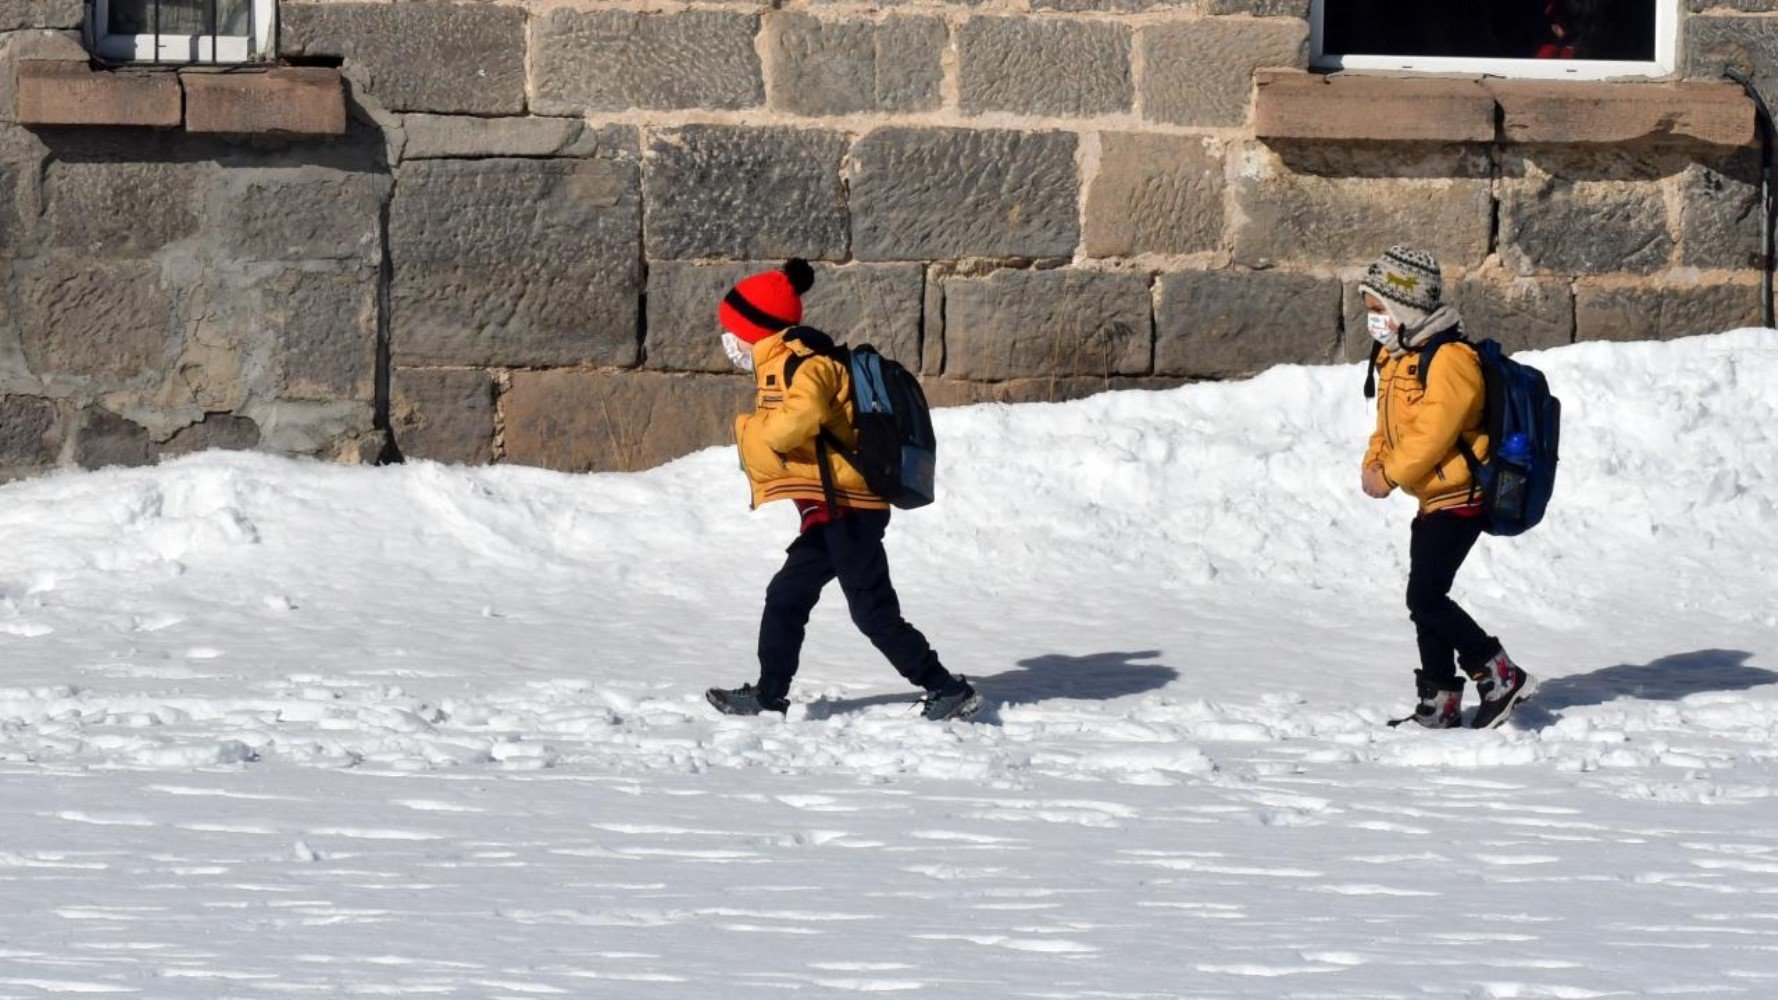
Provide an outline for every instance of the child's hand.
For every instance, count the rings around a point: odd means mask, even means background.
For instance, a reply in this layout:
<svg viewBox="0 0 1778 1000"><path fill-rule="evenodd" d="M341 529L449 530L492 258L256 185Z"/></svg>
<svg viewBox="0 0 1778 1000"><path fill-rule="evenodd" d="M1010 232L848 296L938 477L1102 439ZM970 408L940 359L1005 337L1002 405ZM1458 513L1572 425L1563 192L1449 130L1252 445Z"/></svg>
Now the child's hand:
<svg viewBox="0 0 1778 1000"><path fill-rule="evenodd" d="M1363 491L1370 497L1379 499L1386 498L1394 489L1385 476L1381 464L1364 467L1362 479Z"/></svg>

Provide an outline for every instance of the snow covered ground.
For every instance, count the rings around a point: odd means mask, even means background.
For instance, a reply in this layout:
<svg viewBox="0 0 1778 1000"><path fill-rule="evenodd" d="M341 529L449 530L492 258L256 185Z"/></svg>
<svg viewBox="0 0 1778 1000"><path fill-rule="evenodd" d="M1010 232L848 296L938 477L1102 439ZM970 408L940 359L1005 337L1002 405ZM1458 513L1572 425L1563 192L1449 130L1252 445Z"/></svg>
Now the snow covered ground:
<svg viewBox="0 0 1778 1000"><path fill-rule="evenodd" d="M1371 422L1357 367L1277 369L1251 382L942 413L941 504L897 518L889 543L908 614L997 704L979 724L923 724L895 675L851 629L836 592L819 611L790 720L720 720L701 704L704 686L748 680L759 598L794 527L789 509L749 512L732 456L719 448L641 475L568 476L515 468L348 468L237 454L196 456L150 469L58 474L0 489L0 998L107 992L157 998L336 996L779 998L897 990L930 997L1461 998L1778 995L1778 331L1746 331L1667 344L1582 345L1540 355L1567 407L1562 480L1547 524L1520 540L1485 540L1458 593L1545 685L1511 729L1437 734L1384 728L1411 700L1412 636L1401 605L1410 500L1366 501L1356 464Z"/></svg>

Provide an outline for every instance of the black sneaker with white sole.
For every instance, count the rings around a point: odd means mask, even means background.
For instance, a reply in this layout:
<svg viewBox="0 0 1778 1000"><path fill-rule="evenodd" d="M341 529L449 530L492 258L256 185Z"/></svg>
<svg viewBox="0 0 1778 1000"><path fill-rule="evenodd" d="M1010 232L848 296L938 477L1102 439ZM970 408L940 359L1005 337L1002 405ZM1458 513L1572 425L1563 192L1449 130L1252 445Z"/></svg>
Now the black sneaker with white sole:
<svg viewBox="0 0 1778 1000"><path fill-rule="evenodd" d="M970 718L983 708L985 700L975 688L962 676L958 675L941 688L929 692L920 702L923 718L934 721L961 720Z"/></svg>
<svg viewBox="0 0 1778 1000"><path fill-rule="evenodd" d="M760 690L751 684L744 684L736 689L710 688L706 693L706 700L720 712L726 715L739 716L755 716L767 711L783 714L787 712L789 703L787 698L769 699L762 697Z"/></svg>

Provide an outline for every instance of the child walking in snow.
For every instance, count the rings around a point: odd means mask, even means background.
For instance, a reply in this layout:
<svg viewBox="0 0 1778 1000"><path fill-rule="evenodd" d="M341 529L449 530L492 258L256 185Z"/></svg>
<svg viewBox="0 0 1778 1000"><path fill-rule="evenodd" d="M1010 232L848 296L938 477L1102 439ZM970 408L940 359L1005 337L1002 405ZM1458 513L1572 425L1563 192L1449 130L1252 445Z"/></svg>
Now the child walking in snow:
<svg viewBox="0 0 1778 1000"><path fill-rule="evenodd" d="M1371 360L1379 380L1377 422L1362 464L1362 489L1379 500L1399 488L1418 499L1419 508L1410 530L1410 566L1406 603L1417 632L1420 666L1415 672L1418 703L1412 720L1431 729L1459 727L1463 684L1458 668L1475 682L1482 701L1472 726L1487 729L1499 725L1530 690L1531 679L1449 594L1459 569L1483 531L1484 513L1465 448L1477 462L1486 462L1491 445L1484 428L1486 394L1482 365L1473 347L1458 339L1439 348L1435 365L1422 372L1422 349L1439 334L1461 333L1461 316L1453 306L1443 303L1441 271L1433 254L1397 245L1371 266L1361 287L1369 332L1379 344Z"/></svg>
<svg viewBox="0 0 1778 1000"><path fill-rule="evenodd" d="M755 412L737 417L736 430L742 466L752 485L753 504L792 500L801 516L801 529L784 564L768 586L758 642L759 680L736 689L711 688L705 696L716 709L732 716L786 711L809 616L828 582L838 579L855 624L905 679L927 691L921 705L926 719L965 719L980 710L984 700L964 678L949 673L923 634L903 619L882 540L890 518L890 503L870 492L861 473L839 452L856 446L849 370L826 333L801 325L803 296L815 279L808 263L795 259L781 269L753 275L732 288L717 310L726 353L740 370L753 372L756 384Z"/></svg>

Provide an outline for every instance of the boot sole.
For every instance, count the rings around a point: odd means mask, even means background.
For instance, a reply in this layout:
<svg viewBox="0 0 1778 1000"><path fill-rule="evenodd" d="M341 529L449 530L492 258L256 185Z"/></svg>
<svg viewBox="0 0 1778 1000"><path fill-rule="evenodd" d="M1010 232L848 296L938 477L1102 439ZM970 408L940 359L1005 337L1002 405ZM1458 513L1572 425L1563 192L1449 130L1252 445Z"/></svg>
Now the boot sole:
<svg viewBox="0 0 1778 1000"><path fill-rule="evenodd" d="M1504 706L1496 717L1484 726L1477 726L1476 729L1496 729L1509 719L1516 709L1521 703L1530 699L1537 687L1537 681L1527 675L1526 682L1518 690L1508 697Z"/></svg>

